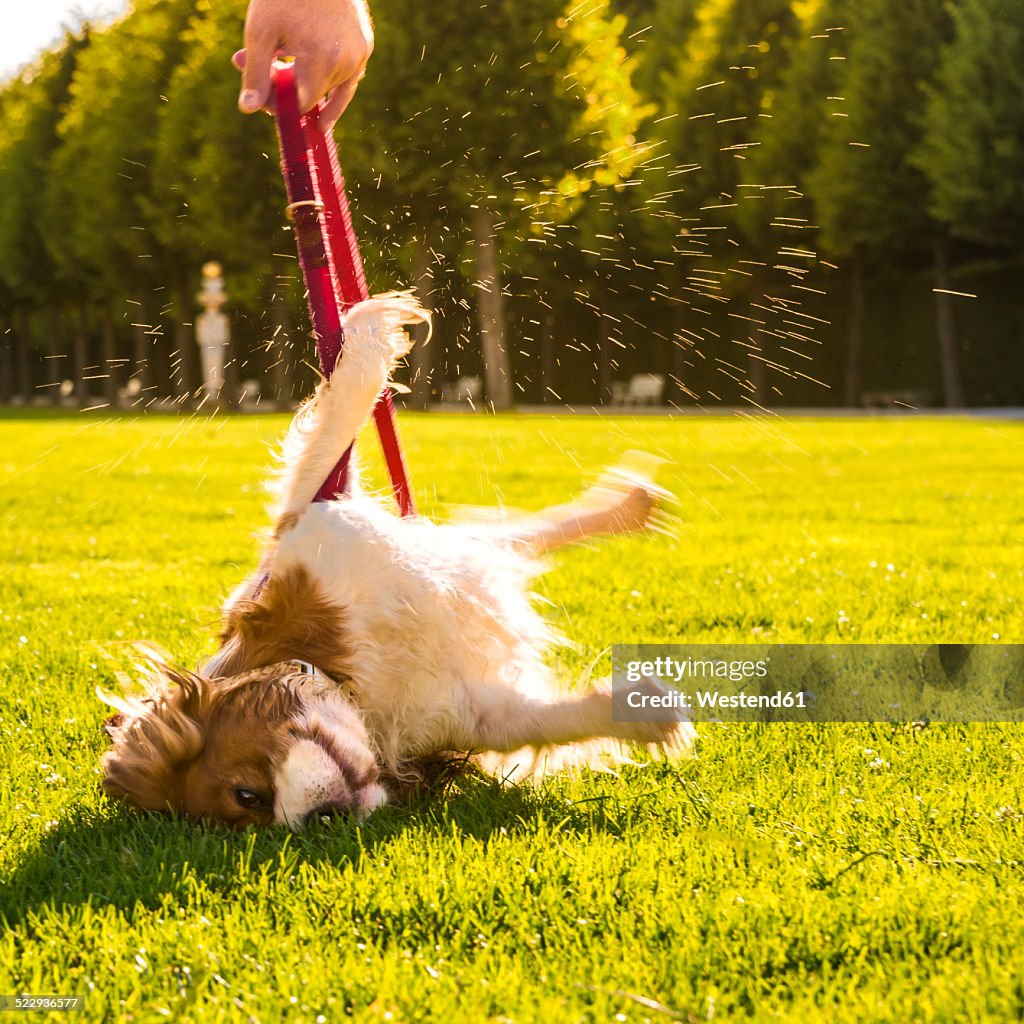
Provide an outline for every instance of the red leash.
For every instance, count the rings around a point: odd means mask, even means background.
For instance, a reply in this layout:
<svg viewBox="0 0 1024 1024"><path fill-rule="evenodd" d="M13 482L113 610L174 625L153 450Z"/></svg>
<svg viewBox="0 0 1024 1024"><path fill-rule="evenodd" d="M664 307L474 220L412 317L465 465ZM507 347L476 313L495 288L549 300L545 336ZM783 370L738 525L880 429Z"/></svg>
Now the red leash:
<svg viewBox="0 0 1024 1024"><path fill-rule="evenodd" d="M277 109L276 121L282 154L282 166L300 261L305 281L321 371L326 378L331 376L344 342L341 315L352 306L370 296L352 222L332 131L321 131L316 110L300 115L293 64L275 65L274 80ZM385 389L374 410L374 418L397 502L403 517L415 514L413 498L398 436L390 391ZM315 497L317 501L329 501L345 492L352 448L348 448Z"/></svg>

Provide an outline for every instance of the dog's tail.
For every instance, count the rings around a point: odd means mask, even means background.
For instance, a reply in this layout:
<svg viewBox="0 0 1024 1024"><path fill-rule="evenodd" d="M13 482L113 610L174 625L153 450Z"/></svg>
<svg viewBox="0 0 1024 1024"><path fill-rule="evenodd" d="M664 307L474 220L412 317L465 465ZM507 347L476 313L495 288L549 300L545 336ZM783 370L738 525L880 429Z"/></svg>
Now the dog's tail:
<svg viewBox="0 0 1024 1024"><path fill-rule="evenodd" d="M411 291L386 293L353 306L343 321L345 344L333 376L319 385L314 396L298 411L283 442L279 458L280 468L270 486L276 535L286 530L296 522L371 414L398 360L408 352L413 342L404 327L430 321L430 314L418 304Z"/></svg>

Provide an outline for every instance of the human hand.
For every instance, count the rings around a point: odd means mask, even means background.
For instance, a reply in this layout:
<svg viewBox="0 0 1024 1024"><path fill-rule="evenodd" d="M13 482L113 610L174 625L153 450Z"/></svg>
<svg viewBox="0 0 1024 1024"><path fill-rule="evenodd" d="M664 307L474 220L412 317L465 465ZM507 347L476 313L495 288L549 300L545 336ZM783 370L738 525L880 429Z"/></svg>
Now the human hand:
<svg viewBox="0 0 1024 1024"><path fill-rule="evenodd" d="M233 62L244 74L238 107L245 113L252 113L271 105L271 66L277 56L294 57L299 102L302 112L309 111L325 94L330 94L320 119L328 125L336 121L351 100L373 48L373 29L365 0L251 0L245 24L245 47L234 55Z"/></svg>

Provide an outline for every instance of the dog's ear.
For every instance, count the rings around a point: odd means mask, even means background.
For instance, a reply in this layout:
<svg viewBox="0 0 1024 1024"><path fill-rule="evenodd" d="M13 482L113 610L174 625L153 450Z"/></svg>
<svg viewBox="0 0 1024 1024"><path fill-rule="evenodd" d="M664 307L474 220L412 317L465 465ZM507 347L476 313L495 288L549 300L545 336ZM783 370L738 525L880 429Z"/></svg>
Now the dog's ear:
<svg viewBox="0 0 1024 1024"><path fill-rule="evenodd" d="M119 713L108 720L104 727L113 744L102 758L102 788L111 799L126 801L145 810L164 811L181 807L186 769L202 752L205 741L206 711L210 702L210 682L202 677L171 667L165 663L156 667L162 678L145 699L103 697L119 708Z"/></svg>

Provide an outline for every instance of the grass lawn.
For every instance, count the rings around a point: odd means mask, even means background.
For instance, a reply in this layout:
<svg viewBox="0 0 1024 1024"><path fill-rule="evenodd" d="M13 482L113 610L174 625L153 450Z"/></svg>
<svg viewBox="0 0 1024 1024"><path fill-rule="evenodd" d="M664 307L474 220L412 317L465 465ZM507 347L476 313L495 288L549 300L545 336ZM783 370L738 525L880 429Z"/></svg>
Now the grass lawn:
<svg viewBox="0 0 1024 1024"><path fill-rule="evenodd" d="M253 563L267 445L285 427L283 417L212 419L48 417L25 415L0 420L0 751L0 991L84 995L87 1020L318 1021L694 1021L735 1019L812 1021L1015 1020L1024 1015L1024 802L1021 791L1024 732L1012 726L703 726L695 762L549 782L537 791L467 780L441 800L382 810L362 827L340 820L295 837L279 831L237 834L113 809L97 792L103 711L92 690L113 681L99 649L122 640L154 639L190 665L207 651L220 597ZM573 673L613 641L1021 642L1024 424L940 419L826 420L430 417L402 422L419 499L426 512L464 503L531 506L568 499L598 468L632 446L669 458L663 481L680 496L678 535L623 539L560 554L539 587L555 621L578 645L556 656Z"/></svg>

